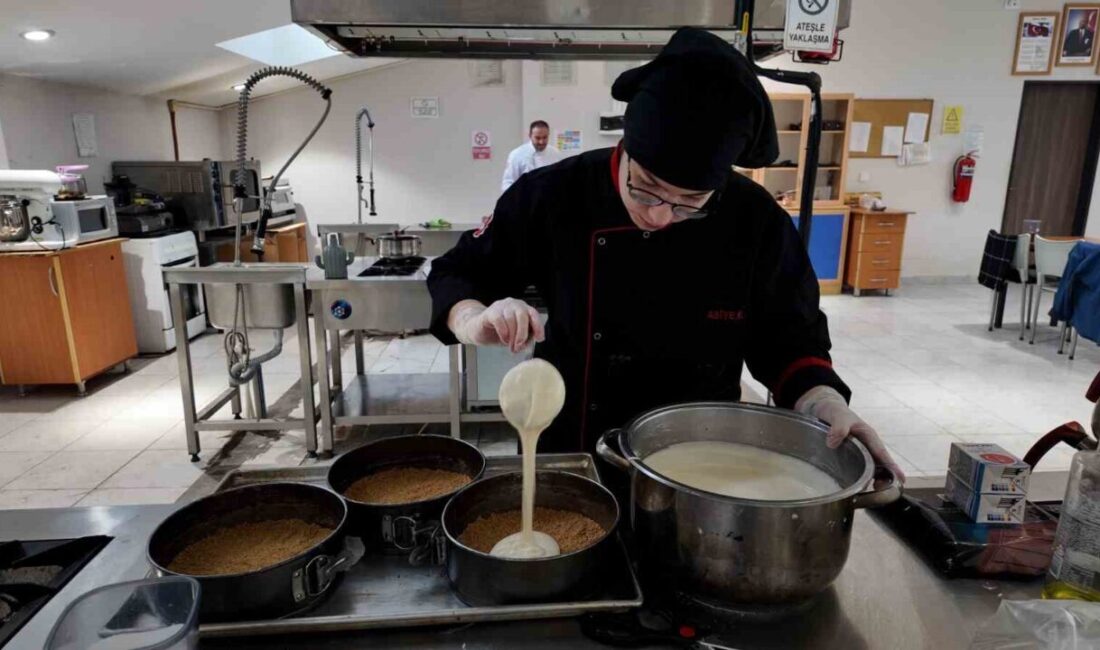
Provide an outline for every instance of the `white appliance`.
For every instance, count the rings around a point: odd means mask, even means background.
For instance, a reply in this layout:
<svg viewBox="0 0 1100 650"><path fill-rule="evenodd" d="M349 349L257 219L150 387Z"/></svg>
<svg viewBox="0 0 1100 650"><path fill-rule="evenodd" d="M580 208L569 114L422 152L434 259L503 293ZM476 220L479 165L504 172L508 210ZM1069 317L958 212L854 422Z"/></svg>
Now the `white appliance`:
<svg viewBox="0 0 1100 650"><path fill-rule="evenodd" d="M198 265L198 248L194 232L182 232L158 237L126 240L121 244L139 353L162 353L175 349L176 339L167 286L163 279L163 269L168 268L193 267ZM190 340L206 329L206 317L204 299L199 285L181 285L185 308L187 336Z"/></svg>
<svg viewBox="0 0 1100 650"><path fill-rule="evenodd" d="M39 170L0 170L0 199L15 202L24 206L26 212L27 226L26 236L18 241L0 241L0 252L55 250L77 245L79 233L75 227L66 228L66 223L56 223L53 210L53 197L61 190L62 184L59 175L53 171Z"/></svg>
<svg viewBox="0 0 1100 650"><path fill-rule="evenodd" d="M118 222L113 199L105 195L97 195L75 200L51 201L54 222L62 224L66 231L74 231L77 235L77 242L82 244L118 236Z"/></svg>

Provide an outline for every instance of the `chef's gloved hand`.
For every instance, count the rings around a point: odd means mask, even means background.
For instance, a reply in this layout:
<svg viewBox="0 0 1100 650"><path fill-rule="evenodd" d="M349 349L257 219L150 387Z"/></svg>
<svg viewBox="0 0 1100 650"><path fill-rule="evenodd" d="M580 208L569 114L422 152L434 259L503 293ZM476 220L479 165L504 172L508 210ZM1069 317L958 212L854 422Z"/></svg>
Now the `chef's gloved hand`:
<svg viewBox="0 0 1100 650"><path fill-rule="evenodd" d="M887 467L893 471L900 480L904 481L904 474L892 457L876 431L851 410L843 396L830 386L816 386L805 393L795 404L795 410L803 414L815 417L829 424L830 428L826 441L827 447L836 448L850 435L856 438L866 446L876 463Z"/></svg>
<svg viewBox="0 0 1100 650"><path fill-rule="evenodd" d="M543 341L545 337L544 327L537 310L521 300L513 298L505 298L492 303L488 308L477 300L465 300L458 303L452 308L449 317L449 325L458 340L464 344L483 345L502 345L508 347L513 354L524 349L530 343Z"/></svg>

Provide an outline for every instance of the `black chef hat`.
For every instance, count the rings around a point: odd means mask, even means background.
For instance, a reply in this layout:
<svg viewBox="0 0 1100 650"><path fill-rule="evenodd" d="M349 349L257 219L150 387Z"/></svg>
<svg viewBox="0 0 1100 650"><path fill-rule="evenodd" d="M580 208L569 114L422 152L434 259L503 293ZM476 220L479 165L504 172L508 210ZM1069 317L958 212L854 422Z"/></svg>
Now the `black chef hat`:
<svg viewBox="0 0 1100 650"><path fill-rule="evenodd" d="M731 45L709 31L686 27L678 30L653 61L622 73L612 85L612 97L629 102L625 115L624 149L645 168L664 181L687 189L706 190L718 188L728 177L731 165L753 168L769 165L779 155L776 129L769 99L747 59Z"/></svg>

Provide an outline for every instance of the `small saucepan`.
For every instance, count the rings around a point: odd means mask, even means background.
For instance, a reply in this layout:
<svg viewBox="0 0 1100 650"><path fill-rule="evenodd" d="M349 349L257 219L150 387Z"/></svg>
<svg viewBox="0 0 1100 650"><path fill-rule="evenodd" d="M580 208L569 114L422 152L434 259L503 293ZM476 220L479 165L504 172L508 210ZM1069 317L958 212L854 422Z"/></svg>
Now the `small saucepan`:
<svg viewBox="0 0 1100 650"><path fill-rule="evenodd" d="M196 579L201 584L202 594L199 616L200 622L271 619L306 610L320 602L332 589L341 573L353 566L363 555L362 543L347 536L347 507L339 496L322 487L299 483L281 482L242 487L212 495L190 503L170 515L155 529L148 543L147 558L159 575L185 575ZM184 549L226 527L282 519L296 519L331 529L331 533L317 544L282 562L250 572L218 575L193 575L173 571L169 567Z"/></svg>
<svg viewBox="0 0 1100 650"><path fill-rule="evenodd" d="M349 510L351 534L361 537L369 551L387 554L405 554L416 564L442 561L442 539L436 534L445 504L461 487L444 494L415 502L387 505L358 501L345 495L351 485L365 476L391 468L419 468L444 470L465 474L474 482L482 476L486 463L484 455L473 445L452 437L436 435L407 435L376 440L349 451L337 458L329 468L327 480L331 489L342 496Z"/></svg>
<svg viewBox="0 0 1100 650"><path fill-rule="evenodd" d="M593 520L604 529L604 535L586 548L552 557L535 559L510 559L493 556L465 545L460 539L467 526L483 516L493 513L520 509L522 497L522 473L514 472L488 477L469 485L450 500L443 512L442 523L447 542L446 569L453 588L461 600L472 606L499 605L557 601L590 597L599 591L612 547L615 542L614 534L619 518L618 504L611 492L595 481L568 472L543 470L536 473L536 506L576 512Z"/></svg>
<svg viewBox="0 0 1100 650"><path fill-rule="evenodd" d="M376 236L372 238L378 249L378 257L385 259L399 259L419 256L422 249L422 241L419 236L407 234L402 230L396 230L391 233Z"/></svg>

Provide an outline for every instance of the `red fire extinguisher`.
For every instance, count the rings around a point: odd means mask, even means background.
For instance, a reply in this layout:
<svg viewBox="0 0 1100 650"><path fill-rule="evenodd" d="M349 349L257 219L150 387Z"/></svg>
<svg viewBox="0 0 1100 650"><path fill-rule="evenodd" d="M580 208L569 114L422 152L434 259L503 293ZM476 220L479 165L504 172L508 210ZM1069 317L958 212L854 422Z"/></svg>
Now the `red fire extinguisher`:
<svg viewBox="0 0 1100 650"><path fill-rule="evenodd" d="M976 163L976 152L972 151L963 156L958 157L955 162L953 168L953 186L952 197L953 201L962 203L969 201Z"/></svg>

